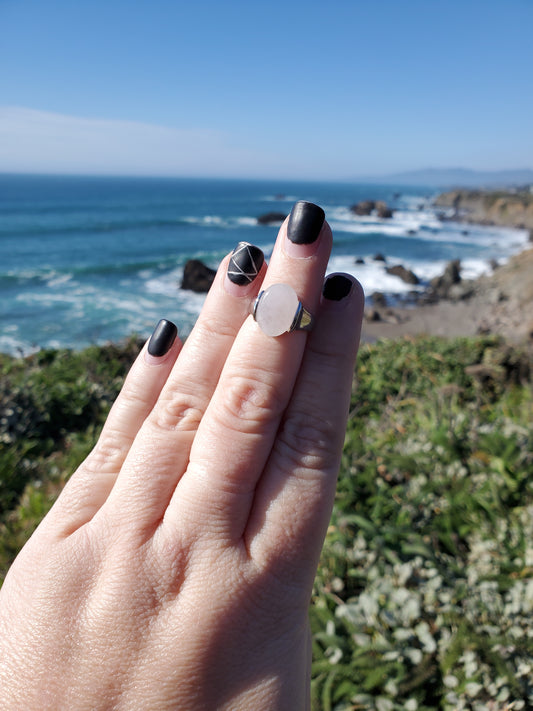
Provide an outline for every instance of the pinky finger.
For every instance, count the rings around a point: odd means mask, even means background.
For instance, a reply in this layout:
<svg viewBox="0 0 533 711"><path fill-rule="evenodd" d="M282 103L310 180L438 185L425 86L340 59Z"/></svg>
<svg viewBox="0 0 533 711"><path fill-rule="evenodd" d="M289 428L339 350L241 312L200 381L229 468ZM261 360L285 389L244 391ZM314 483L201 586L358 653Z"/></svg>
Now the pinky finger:
<svg viewBox="0 0 533 711"><path fill-rule="evenodd" d="M156 402L180 351L182 344L177 335L177 327L170 321L162 319L157 325L148 341L135 361L109 414L96 445L87 458L72 476L55 505L49 518L53 521L57 514L63 534L71 533L92 518L108 497L133 441Z"/></svg>

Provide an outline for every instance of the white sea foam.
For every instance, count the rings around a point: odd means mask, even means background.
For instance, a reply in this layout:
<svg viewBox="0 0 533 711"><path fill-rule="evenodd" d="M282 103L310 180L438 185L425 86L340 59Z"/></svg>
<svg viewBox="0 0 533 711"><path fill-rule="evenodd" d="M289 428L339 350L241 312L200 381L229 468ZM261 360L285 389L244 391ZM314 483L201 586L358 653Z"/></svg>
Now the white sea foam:
<svg viewBox="0 0 533 711"><path fill-rule="evenodd" d="M6 329L4 329L4 333L0 333L0 352L7 353L14 355L19 355L26 356L38 351L39 347L17 336L6 333Z"/></svg>
<svg viewBox="0 0 533 711"><path fill-rule="evenodd" d="M239 218L235 218L235 223L237 226L244 227L255 227L257 224L257 218L253 217L237 217Z"/></svg>
<svg viewBox="0 0 533 711"><path fill-rule="evenodd" d="M214 215L195 217L191 216L183 218L183 221L189 224L201 227L217 227L223 229L231 229L257 227L258 222L257 217L251 216L233 216L223 217Z"/></svg>
<svg viewBox="0 0 533 711"><path fill-rule="evenodd" d="M357 278L361 283L367 296L377 291L395 295L404 295L414 291L423 291L431 280L444 272L448 262L444 260L425 261L421 260L408 260L392 255L388 257L386 263L367 258L364 264L356 264L353 255L335 255L330 260L328 266L328 272L334 272L339 271L348 273ZM463 259L461 263L461 275L463 279L475 279L484 274L490 273L492 269L491 265L487 260L477 259ZM387 273L386 268L401 263L405 268L413 271L420 281L418 285L408 284L399 277Z"/></svg>
<svg viewBox="0 0 533 711"><path fill-rule="evenodd" d="M294 203L302 198L297 196L288 194L287 195L283 194L277 195L265 195L260 198L263 201L267 202L288 203Z"/></svg>
<svg viewBox="0 0 533 711"><path fill-rule="evenodd" d="M367 261L363 264L356 264L353 256L343 255L331 257L328 266L328 272L344 272L350 274L359 280L367 296L377 291L393 294L405 294L415 290L419 290L423 288L422 286L414 286L403 281L398 277L386 273L386 266L383 262Z"/></svg>
<svg viewBox="0 0 533 711"><path fill-rule="evenodd" d="M219 226L224 224L225 222L224 218L216 215L206 215L204 216L187 216L183 218L184 222L191 224L206 226L210 226L214 225Z"/></svg>
<svg viewBox="0 0 533 711"><path fill-rule="evenodd" d="M60 274L55 274L46 278L47 287L51 288L55 288L62 287L73 279L73 274L68 273Z"/></svg>

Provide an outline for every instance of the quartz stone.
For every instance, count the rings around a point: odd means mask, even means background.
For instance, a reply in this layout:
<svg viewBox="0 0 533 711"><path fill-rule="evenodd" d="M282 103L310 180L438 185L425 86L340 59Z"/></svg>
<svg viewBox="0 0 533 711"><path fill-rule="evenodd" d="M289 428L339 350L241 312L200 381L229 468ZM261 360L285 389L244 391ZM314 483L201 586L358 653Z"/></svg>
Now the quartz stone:
<svg viewBox="0 0 533 711"><path fill-rule="evenodd" d="M255 319L259 326L266 335L275 337L289 331L294 319L299 303L298 296L292 287L286 284L274 284L265 290L261 295L256 308L255 315Z"/></svg>

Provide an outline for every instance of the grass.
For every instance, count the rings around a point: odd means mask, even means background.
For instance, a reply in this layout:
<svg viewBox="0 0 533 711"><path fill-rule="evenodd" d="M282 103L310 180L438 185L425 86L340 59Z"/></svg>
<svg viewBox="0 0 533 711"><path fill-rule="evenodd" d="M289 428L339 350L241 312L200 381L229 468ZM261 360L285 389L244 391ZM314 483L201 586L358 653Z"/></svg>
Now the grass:
<svg viewBox="0 0 533 711"><path fill-rule="evenodd" d="M530 355L493 338L441 340L427 338L363 345L358 363L335 506L315 583L310 614L313 634L312 711L459 709L533 709L533 404ZM91 448L138 346L134 339L123 345L88 349L82 352L46 351L24 360L0 356L0 581L13 558L48 509L71 472Z"/></svg>

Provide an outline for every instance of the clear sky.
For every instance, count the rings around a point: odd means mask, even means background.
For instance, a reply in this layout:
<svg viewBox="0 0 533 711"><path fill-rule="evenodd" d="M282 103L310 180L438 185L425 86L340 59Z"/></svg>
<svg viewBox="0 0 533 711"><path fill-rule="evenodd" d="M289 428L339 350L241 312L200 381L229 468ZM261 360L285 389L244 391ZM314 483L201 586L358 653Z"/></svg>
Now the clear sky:
<svg viewBox="0 0 533 711"><path fill-rule="evenodd" d="M533 0L307 0L89 0L0 0L0 171L56 172L346 179L428 167L463 167L479 169L533 168Z"/></svg>

